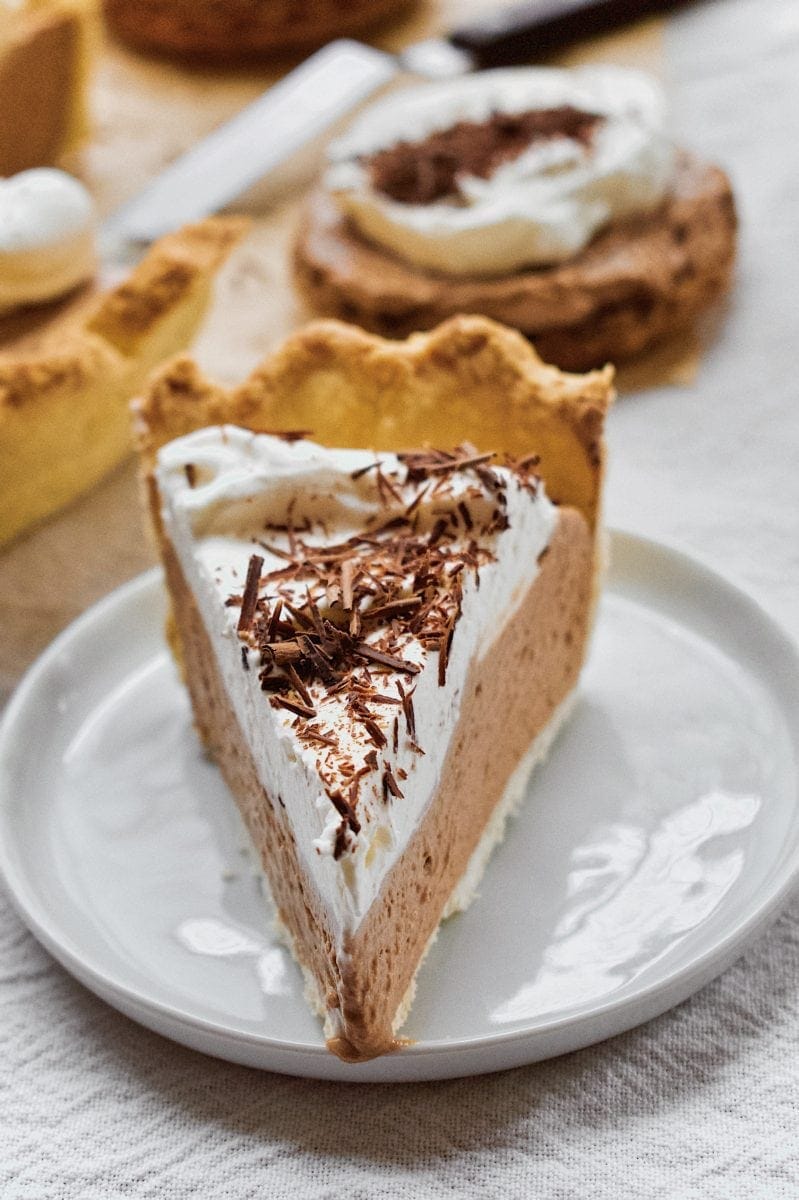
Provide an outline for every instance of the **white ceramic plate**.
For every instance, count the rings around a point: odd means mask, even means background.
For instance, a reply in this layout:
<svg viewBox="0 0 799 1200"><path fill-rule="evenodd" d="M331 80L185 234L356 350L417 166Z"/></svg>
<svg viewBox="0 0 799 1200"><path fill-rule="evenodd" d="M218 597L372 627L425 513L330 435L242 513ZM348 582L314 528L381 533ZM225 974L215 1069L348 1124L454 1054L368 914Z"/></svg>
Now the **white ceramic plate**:
<svg viewBox="0 0 799 1200"><path fill-rule="evenodd" d="M345 1065L325 1051L319 1026L304 1004L299 972L270 932L270 914L247 839L220 776L199 752L186 699L162 641L163 590L157 571L135 580L89 611L57 640L29 673L9 707L0 737L0 866L22 918L54 956L89 988L140 1023L193 1048L251 1066L322 1078L379 1081L444 1078L520 1065L587 1045L643 1022L682 1000L727 966L786 899L799 865L799 658L793 644L747 596L683 555L629 535L614 534L610 575L575 715L532 783L528 803L489 866L478 903L445 926L421 973L417 998L405 1032L416 1044L398 1054L359 1066Z"/></svg>

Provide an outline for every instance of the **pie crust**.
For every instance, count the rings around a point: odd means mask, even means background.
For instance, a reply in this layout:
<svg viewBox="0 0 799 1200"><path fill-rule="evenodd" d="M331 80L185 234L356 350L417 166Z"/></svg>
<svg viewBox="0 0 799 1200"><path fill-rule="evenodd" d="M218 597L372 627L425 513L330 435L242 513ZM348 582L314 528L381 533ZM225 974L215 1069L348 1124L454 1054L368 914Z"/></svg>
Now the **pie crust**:
<svg viewBox="0 0 799 1200"><path fill-rule="evenodd" d="M100 295L79 294L46 310L49 320L33 311L14 315L0 324L6 335L0 346L0 546L90 488L131 452L128 403L155 367L190 344L206 310L215 273L248 226L239 218L216 218L188 227L158 241L137 268L119 285Z"/></svg>

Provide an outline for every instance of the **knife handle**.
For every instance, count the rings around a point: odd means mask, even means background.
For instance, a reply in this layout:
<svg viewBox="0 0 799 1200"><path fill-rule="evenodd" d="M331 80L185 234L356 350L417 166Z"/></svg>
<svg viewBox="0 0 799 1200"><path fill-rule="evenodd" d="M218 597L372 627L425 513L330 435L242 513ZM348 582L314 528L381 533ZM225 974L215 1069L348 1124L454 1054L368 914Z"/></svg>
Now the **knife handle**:
<svg viewBox="0 0 799 1200"><path fill-rule="evenodd" d="M571 42L596 35L659 11L675 7L681 0L527 0L449 33L447 41L471 55L477 68L512 65L539 58Z"/></svg>

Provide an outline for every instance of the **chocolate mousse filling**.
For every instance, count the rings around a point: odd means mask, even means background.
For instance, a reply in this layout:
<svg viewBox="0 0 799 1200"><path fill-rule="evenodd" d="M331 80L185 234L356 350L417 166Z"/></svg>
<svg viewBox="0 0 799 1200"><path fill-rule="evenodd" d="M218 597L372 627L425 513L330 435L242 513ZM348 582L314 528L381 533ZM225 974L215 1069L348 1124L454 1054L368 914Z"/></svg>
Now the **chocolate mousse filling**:
<svg viewBox="0 0 799 1200"><path fill-rule="evenodd" d="M460 121L448 129L434 133L418 142L400 142L371 156L366 160L371 184L375 190L401 203L423 205L447 198L456 198L460 195L459 176L469 176L487 179L502 165L519 157L536 143L562 138L573 140L588 148L605 117L564 104L555 108L529 111L516 114L495 113L484 122Z"/></svg>

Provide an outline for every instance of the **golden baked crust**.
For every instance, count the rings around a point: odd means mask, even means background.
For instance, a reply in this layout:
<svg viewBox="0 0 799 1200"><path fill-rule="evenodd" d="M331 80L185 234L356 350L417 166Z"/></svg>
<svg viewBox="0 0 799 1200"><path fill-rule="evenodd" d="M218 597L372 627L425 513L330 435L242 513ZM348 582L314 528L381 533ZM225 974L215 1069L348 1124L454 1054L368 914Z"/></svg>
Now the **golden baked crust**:
<svg viewBox="0 0 799 1200"><path fill-rule="evenodd" d="M310 196L300 224L294 252L295 281L314 311L350 320L389 336L403 336L412 330L429 328L456 312L478 312L515 327L533 339L542 357L574 371L634 357L664 337L687 328L729 288L735 254L736 218L731 187L725 172L682 154L668 199L656 212L613 224L598 234L584 251L566 263L493 278L458 278L422 272L359 235L323 191Z"/></svg>
<svg viewBox="0 0 799 1200"><path fill-rule="evenodd" d="M0 176L9 176L31 167L53 164L82 140L88 129L87 85L97 34L98 0L29 0L18 8L3 8L0 20Z"/></svg>
<svg viewBox="0 0 799 1200"><path fill-rule="evenodd" d="M238 218L216 219L190 226L157 242L144 260L122 284L88 302L81 296L59 308L59 316L35 337L28 335L6 343L0 351L0 478L4 479L0 499L0 545L91 487L130 452L129 401L157 365L189 344L204 314L215 273L248 225Z"/></svg>
<svg viewBox="0 0 799 1200"><path fill-rule="evenodd" d="M306 430L323 445L395 450L428 444L447 446L468 440L479 448L520 456L533 451L541 456L540 470L551 498L581 510L593 528L597 523L604 463L603 421L613 397L613 371L609 366L585 375L569 375L543 363L534 349L520 334L483 317L463 316L451 319L429 333L415 334L405 342L390 341L337 321L316 321L288 338L244 383L228 391L209 381L190 358L179 358L159 372L135 407L138 444L148 470L160 445L209 424L231 423L261 431Z"/></svg>
<svg viewBox="0 0 799 1200"><path fill-rule="evenodd" d="M107 21L118 36L140 49L208 60L229 61L245 57L307 48L356 31L384 20L409 7L415 0L349 0L344 6L336 0L238 0L117 0L103 0Z"/></svg>

